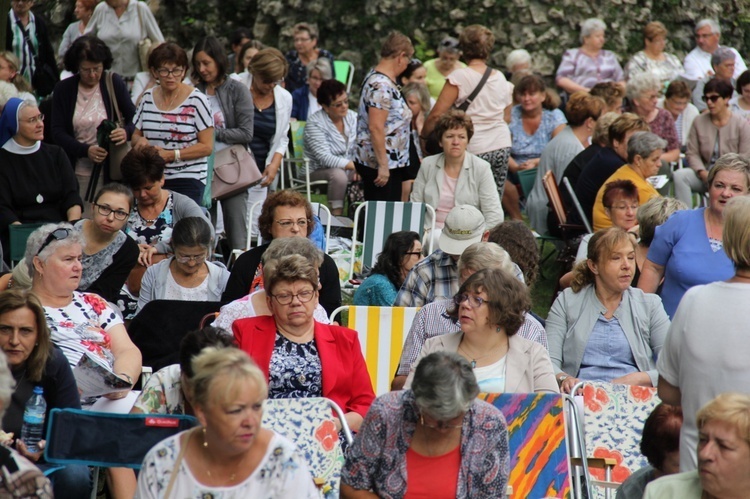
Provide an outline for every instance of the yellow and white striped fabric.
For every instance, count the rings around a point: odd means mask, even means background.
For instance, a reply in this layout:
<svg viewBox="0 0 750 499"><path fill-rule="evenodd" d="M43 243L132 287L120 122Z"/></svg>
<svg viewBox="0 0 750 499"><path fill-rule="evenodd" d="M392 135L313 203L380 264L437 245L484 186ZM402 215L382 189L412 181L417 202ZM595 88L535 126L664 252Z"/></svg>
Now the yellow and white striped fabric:
<svg viewBox="0 0 750 499"><path fill-rule="evenodd" d="M419 307L379 307L347 306L338 308L331 316L332 320L339 311L348 309L349 313L347 327L357 331L364 356L376 395L381 395L389 391L391 382L396 372L406 337Z"/></svg>

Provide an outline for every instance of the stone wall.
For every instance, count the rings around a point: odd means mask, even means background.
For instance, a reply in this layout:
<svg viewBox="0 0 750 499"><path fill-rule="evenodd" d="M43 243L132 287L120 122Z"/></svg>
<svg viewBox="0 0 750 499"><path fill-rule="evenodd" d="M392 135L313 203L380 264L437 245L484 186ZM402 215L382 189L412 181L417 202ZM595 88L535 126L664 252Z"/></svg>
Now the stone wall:
<svg viewBox="0 0 750 499"><path fill-rule="evenodd" d="M750 0L701 1L695 0L379 0L151 0L151 5L166 36L189 48L203 34L226 36L237 26L253 27L256 39L285 51L291 48L291 27L297 22L304 21L317 24L320 31L320 46L331 50L335 56L352 61L358 70L355 86L363 68L376 62L380 43L390 30L397 29L415 39L418 57L428 58L434 55L433 47L446 33L455 35L467 24L481 23L493 30L496 40L493 64L502 68L506 54L516 48L525 48L531 52L536 69L543 74L552 75L565 49L579 46L579 22L589 17L600 17L608 24L606 48L618 53L624 66L628 56L642 48L641 30L649 20L661 20L671 32L667 49L682 58L693 46L692 33L696 21L705 17L719 19L723 30L722 42L737 48L747 59L750 54ZM73 0L62 0L44 4L60 35L72 17Z"/></svg>

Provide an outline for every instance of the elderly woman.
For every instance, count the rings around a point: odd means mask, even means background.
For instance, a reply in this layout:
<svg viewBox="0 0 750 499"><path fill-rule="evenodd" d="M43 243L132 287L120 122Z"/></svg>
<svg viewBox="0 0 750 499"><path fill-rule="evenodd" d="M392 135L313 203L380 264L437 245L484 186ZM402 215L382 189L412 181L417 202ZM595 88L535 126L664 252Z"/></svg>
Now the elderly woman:
<svg viewBox="0 0 750 499"><path fill-rule="evenodd" d="M532 67L532 61L530 53L524 49L514 49L506 56L505 65L507 72L506 76L509 80L514 73L531 71Z"/></svg>
<svg viewBox="0 0 750 499"><path fill-rule="evenodd" d="M415 366L419 366L420 360L434 351L456 352L469 361L481 391L488 393L504 393L559 392L549 355L542 345L516 335L525 320L525 314L532 308L528 288L511 274L499 269L487 269L476 272L463 283L454 299L454 307L449 312L450 316L460 323L461 331L438 336L427 340L412 367L412 371L404 386L407 390L411 387Z"/></svg>
<svg viewBox="0 0 750 499"><path fill-rule="evenodd" d="M641 454L647 459L649 464L641 468L629 476L617 489L616 499L642 499L646 486L651 482L663 476L679 473L679 452L680 432L683 422L682 407L659 403L645 421L642 433L640 446Z"/></svg>
<svg viewBox="0 0 750 499"><path fill-rule="evenodd" d="M411 111L403 97L396 82L397 78L406 68L414 53L414 49L409 38L398 32L391 32L381 46L379 63L364 77L359 105L358 114L355 155L354 159L356 171L362 177L365 200L401 201L402 183L403 172L410 162L409 150Z"/></svg>
<svg viewBox="0 0 750 499"><path fill-rule="evenodd" d="M437 99L440 94L448 76L454 71L466 67L464 63L460 61L461 51L459 48L459 41L453 37L447 36L442 39L437 48L437 58L425 61L424 65L426 72L425 82L432 98Z"/></svg>
<svg viewBox="0 0 750 499"><path fill-rule="evenodd" d="M200 426L178 434L159 443L146 455L138 481L137 498L182 497L215 497L228 494L238 497L290 497L311 499L318 496L305 460L288 440L270 430L261 427L263 403L267 396L268 389L262 372L245 353L236 349L207 348L192 361L193 372L191 401Z"/></svg>
<svg viewBox="0 0 750 499"><path fill-rule="evenodd" d="M500 411L475 397L481 392L469 362L456 353L436 352L423 358L415 371L411 389L390 392L376 399L348 455L341 477L341 498L376 497L408 497L407 490L419 490L427 497L503 497L506 492L509 456L506 422Z"/></svg>
<svg viewBox="0 0 750 499"><path fill-rule="evenodd" d="M569 393L579 381L604 381L628 385L655 386L657 381L656 360L669 328L669 320L658 296L644 293L639 289L630 287L635 269L635 242L623 229L611 228L595 233L589 242L587 260L576 265L572 286L558 295L547 317L546 328L549 337L550 355L562 392Z"/></svg>
<svg viewBox="0 0 750 499"><path fill-rule="evenodd" d="M357 432L374 398L373 390L356 331L340 326L325 325L314 320L313 312L317 305L319 283L317 269L300 255L288 255L275 261L269 280L266 284L266 301L272 316L261 316L237 320L231 325L239 347L251 355L268 379L270 398L326 397L336 402L343 411L349 427Z"/></svg>
<svg viewBox="0 0 750 499"><path fill-rule="evenodd" d="M97 4L97 0L77 0L75 3L73 13L76 20L68 25L64 33L58 49L58 56L62 59L75 40L80 37L83 36Z"/></svg>
<svg viewBox="0 0 750 499"><path fill-rule="evenodd" d="M659 81L661 88L681 75L685 71L681 62L674 54L664 52L668 32L664 24L658 21L652 21L647 24L643 30L644 42L644 49L634 54L625 67L625 78L629 80L638 74L651 74Z"/></svg>
<svg viewBox="0 0 750 499"><path fill-rule="evenodd" d="M675 214L657 230L648 254L639 283L639 288L648 293L654 293L664 278L661 294L666 312L672 317L685 292L693 286L729 279L734 274L734 266L723 247L724 210L730 198L746 195L750 188L750 160L737 154L728 154L721 157L708 174L708 207L692 210L686 210Z"/></svg>
<svg viewBox="0 0 750 499"><path fill-rule="evenodd" d="M302 256L317 269L323 264L323 253L310 239L298 237L285 237L272 241L262 256L263 281L270 280L277 260L284 256L294 254ZM267 305L267 294L264 289L260 289L233 301L223 306L212 325L230 331L235 320L262 315L271 315L271 311ZM319 303L314 312L315 320L325 324L329 323L328 314Z"/></svg>
<svg viewBox="0 0 750 499"><path fill-rule="evenodd" d="M750 124L742 118L731 111L728 104L733 92L732 84L722 79L711 79L704 88L704 98L708 107L708 112L696 117L690 130L687 147L686 162L690 168L683 168L675 172L673 176L675 197L689 206L693 205L692 192L703 194L708 190L708 176L720 157L728 153L750 154Z"/></svg>
<svg viewBox="0 0 750 499"><path fill-rule="evenodd" d="M159 85L146 91L140 100L134 121L136 127L132 141L133 148L140 149L150 145L156 147L159 154L168 164L165 170L166 187L186 195L200 205L206 188L207 160L214 146L214 123L210 104L206 95L192 86L182 82L188 67L187 53L176 44L170 42L157 46L149 55L149 68L154 78L158 78Z"/></svg>
<svg viewBox="0 0 750 499"><path fill-rule="evenodd" d="M624 85L624 75L616 56L613 52L604 49L606 24L600 19L590 18L582 22L580 36L581 48L566 50L556 73L556 85L570 94L580 91L588 92L596 83L610 81Z"/></svg>
<svg viewBox="0 0 750 499"><path fill-rule="evenodd" d="M736 84L734 97L730 101L730 108L733 113L737 114L750 123L750 70L749 70L742 73L737 80Z"/></svg>
<svg viewBox="0 0 750 499"><path fill-rule="evenodd" d="M1 460L0 458L0 466L8 471L7 475L0 479L0 493L11 497L15 494L25 495L31 490L39 499L52 499L54 495L49 479L31 462L14 449L6 446ZM5 356L0 356L0 419L4 416L5 410L11 403L15 382L6 362Z"/></svg>
<svg viewBox="0 0 750 499"><path fill-rule="evenodd" d="M97 143L97 129L103 120L118 121L113 107L116 103L124 122L125 128L118 126L108 136L113 145L122 145L131 137L134 130L133 119L135 111L125 83L118 74L102 76L112 67L113 58L109 48L98 37L84 36L77 39L65 55L65 68L75 76L63 80L57 85L52 98L52 115L51 120L52 136L56 144L64 149L75 171L79 186L79 194L91 202L95 193L109 178L108 150ZM111 78L114 95L109 95L107 78ZM94 175L95 164L103 165ZM90 217L92 213L88 208L85 216ZM92 178L96 184L90 186Z"/></svg>
<svg viewBox="0 0 750 499"><path fill-rule="evenodd" d="M425 233L425 238L430 237L437 243L447 216L451 209L460 205L469 205L478 209L484 216L487 227L493 227L503 221L503 213L497 189L493 177L490 163L466 151L474 134L474 126L470 117L461 110L451 110L441 116L434 129L439 139L444 152L424 159L420 168L410 198L412 202L427 203L435 208L435 234ZM426 226L430 227L430 221L425 221Z"/></svg>
<svg viewBox="0 0 750 499"><path fill-rule="evenodd" d="M49 412L53 409L73 408L80 409L80 401L75 379L66 359L62 352L52 344L43 306L35 295L28 291L11 290L0 294L0 348L4 353L16 384L10 404L3 406L6 410L2 418L2 430L10 435L10 442L2 442L14 448L22 455L39 466L43 470L53 470L57 467L45 463L43 457L44 440L40 441L38 452L30 452L21 438L25 406L35 386L42 386L47 404L46 422L49 420ZM88 467L79 465L69 465L52 472L51 477L56 497L80 498L89 496L91 486Z"/></svg>
<svg viewBox="0 0 750 499"><path fill-rule="evenodd" d="M4 255L9 255L9 225L36 222L59 222L64 220L73 221L81 218L83 203L78 193L78 184L65 152L60 147L42 142L44 129L44 116L33 101L26 101L12 97L6 104L0 116L0 164L5 165L0 170L0 237L2 241Z"/></svg>
<svg viewBox="0 0 750 499"><path fill-rule="evenodd" d="M292 118L302 121L307 121L308 117L321 109L318 98L318 91L323 81L331 79L333 72L331 68L330 63L327 59L320 58L308 63L306 70L307 76L305 84L292 92L293 103L292 108Z"/></svg>
<svg viewBox="0 0 750 499"><path fill-rule="evenodd" d="M357 130L357 114L348 108L348 98L345 85L337 80L328 79L322 82L317 92L317 97L321 109L308 117L304 132L304 153L309 160L310 180L324 180L328 182L327 192L328 202L333 215L342 215L346 189L355 167L353 156Z"/></svg>
<svg viewBox="0 0 750 499"><path fill-rule="evenodd" d="M511 116L509 125L512 138L511 155L509 162L509 182L517 186L520 182L517 172L537 167L543 150L550 141L564 129L568 121L560 109L550 108L546 85L543 79L537 75L528 75L523 77L514 89L514 97L520 103L511 109ZM519 202L518 188L511 188L504 191L502 201L503 207L513 220L522 220Z"/></svg>
<svg viewBox="0 0 750 499"><path fill-rule="evenodd" d="M145 38L149 38L154 44L164 43L164 37L148 5L136 0L105 0L97 5L91 18L86 28L86 33L97 36L111 48L114 57L112 70L132 81L133 77L142 69L139 53L139 42Z"/></svg>
<svg viewBox="0 0 750 499"><path fill-rule="evenodd" d="M410 271L422 258L422 247L419 234L411 231L400 231L389 234L379 255L370 275L364 280L354 293L353 304L357 306L378 306L391 307L395 301L396 296L406 276Z"/></svg>
<svg viewBox="0 0 750 499"><path fill-rule="evenodd" d="M680 151L680 145L675 126L671 113L657 106L663 86L656 76L648 73L641 73L629 79L626 89L626 95L629 101L629 106L626 110L634 113L644 119L649 125L650 131L663 139L667 142L661 157L661 161L675 162L679 159Z"/></svg>
<svg viewBox="0 0 750 499"><path fill-rule="evenodd" d="M119 315L98 295L77 291L82 273L81 266L83 237L68 224L46 224L32 233L27 242L25 260L32 273L32 289L44 307L47 323L51 331L51 341L62 350L71 366L76 367L83 356L92 356L102 365L132 386L141 373L141 353L131 341ZM123 392L106 395L113 399L125 396Z"/></svg>
<svg viewBox="0 0 750 499"><path fill-rule="evenodd" d="M685 152L687 147L689 131L695 118L699 115L698 109L690 102L691 96L690 88L686 82L682 81L673 81L668 86L661 106L670 113L673 119L681 151Z"/></svg>
<svg viewBox="0 0 750 499"><path fill-rule="evenodd" d="M714 74L705 77L697 82L693 90L692 96L693 104L703 113L707 108L707 102L705 98L705 86L710 80L719 79L729 82L733 87L735 83L734 73L736 60L734 52L730 49L725 47L718 47L711 56L711 66Z"/></svg>
<svg viewBox="0 0 750 499"><path fill-rule="evenodd" d="M502 199L510 154L511 140L510 130L504 118L508 108L512 103L513 86L506 79L502 72L492 69L486 64L491 54L495 40L493 33L486 27L479 25L469 25L460 34L460 46L468 67L454 71L449 75L437 101L421 132L424 139L433 131L442 115L455 105L464 110L472 120L475 128L474 140L468 148L469 152L490 163L498 195ZM467 104L467 99L479 87L479 93Z"/></svg>
<svg viewBox="0 0 750 499"><path fill-rule="evenodd" d="M288 91L292 92L305 85L309 73L307 69L310 63L323 58L327 60L330 74L326 79L333 77L334 58L331 52L318 48L318 32L316 27L310 24L302 22L295 25L292 30L294 49L287 52L286 57L289 67L289 71L285 78L285 86Z"/></svg>
<svg viewBox="0 0 750 499"><path fill-rule="evenodd" d="M222 298L223 303L243 297L252 292L264 288L261 258L272 240L287 237L309 237L315 227L311 206L304 196L295 191L283 190L274 193L266 199L262 207L259 219L259 226L261 237L268 242L244 253L239 257L232 268L231 275ZM323 264L319 267L320 289L320 303L330 315L341 304L341 298L338 268L330 256L324 254Z"/></svg>
<svg viewBox="0 0 750 499"><path fill-rule="evenodd" d="M213 233L209 224L203 217L189 217L181 220L175 224L171 239L172 256L148 268L143 278L139 295L137 312L140 312L149 301L164 299L169 300L198 301L220 301L229 277L229 271L221 264L208 261L211 254Z"/></svg>
<svg viewBox="0 0 750 499"><path fill-rule="evenodd" d="M247 149L253 138L253 121L254 115L252 98L241 83L228 77L228 63L223 45L214 37L209 36L199 40L193 50L192 63L193 68L192 79L197 88L207 96L213 117L215 134L214 152L216 153L235 144ZM246 248L247 232L248 191L246 190L231 197L221 200L223 219L229 245L232 250Z"/></svg>
<svg viewBox="0 0 750 499"><path fill-rule="evenodd" d="M698 468L696 472L694 460L690 468L681 467L685 472L664 477L647 485L643 499L694 499L707 498L740 499L746 497L750 481L748 470L750 466L750 396L735 392L719 394L696 413L696 424L699 436L698 441L688 451L692 454L697 446ZM692 422L693 418L688 418L683 428L684 429L688 421ZM684 439L681 443L681 451L685 443Z"/></svg>
<svg viewBox="0 0 750 499"><path fill-rule="evenodd" d="M612 226L611 211L608 212L603 202L604 192L608 183L623 180L629 180L636 186L638 197L637 205L645 204L651 198L661 196L658 192L646 179L657 174L661 165L661 157L667 142L651 132L636 132L630 139L627 146L628 156L628 163L619 168L615 173L608 178L598 192L594 205L593 216L593 227L595 231ZM631 214L635 217L635 211Z"/></svg>
<svg viewBox="0 0 750 499"><path fill-rule="evenodd" d="M724 215L726 220L723 229L725 251L734 267L727 277L707 284L693 287L685 293L675 314L671 329L658 364L659 374L659 395L664 402L682 406L686 414L691 414L713 397L722 392L744 390L750 380L750 369L745 361L750 350L747 345L744 314L750 295L750 258L747 240L750 229L750 197L738 196L727 204ZM696 468L693 452L697 439L697 434L693 419L688 419L683 427L681 445L681 467L682 471ZM691 212L681 212L672 216L665 226L682 214ZM715 310L721 313L706 314L705 310Z"/></svg>

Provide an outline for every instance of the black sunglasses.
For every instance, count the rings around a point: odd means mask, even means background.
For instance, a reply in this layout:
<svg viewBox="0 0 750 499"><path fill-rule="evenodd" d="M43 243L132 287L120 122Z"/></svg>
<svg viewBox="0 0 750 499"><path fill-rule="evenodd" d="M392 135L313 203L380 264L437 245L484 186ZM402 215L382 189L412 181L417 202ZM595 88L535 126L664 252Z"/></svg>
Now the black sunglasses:
<svg viewBox="0 0 750 499"><path fill-rule="evenodd" d="M44 249L48 246L54 241L58 241L66 239L71 233L71 230L67 228L58 228L51 232L47 237L44 242L41 246L36 255L39 256Z"/></svg>
<svg viewBox="0 0 750 499"><path fill-rule="evenodd" d="M705 102L716 102L718 99L723 98L719 95L714 95L704 95L701 99Z"/></svg>

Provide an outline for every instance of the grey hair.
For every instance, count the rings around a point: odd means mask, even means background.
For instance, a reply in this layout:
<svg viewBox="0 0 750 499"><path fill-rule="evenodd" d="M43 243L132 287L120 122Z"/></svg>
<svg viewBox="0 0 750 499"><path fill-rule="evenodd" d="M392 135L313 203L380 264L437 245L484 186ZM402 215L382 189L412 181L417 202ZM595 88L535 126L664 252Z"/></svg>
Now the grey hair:
<svg viewBox="0 0 750 499"><path fill-rule="evenodd" d="M628 162L632 163L636 155L646 158L658 149L666 150L667 145L667 141L652 132L637 132L632 135L627 144Z"/></svg>
<svg viewBox="0 0 750 499"><path fill-rule="evenodd" d="M601 19L597 18L591 18L584 20L581 24L580 42L583 43L585 38L597 31L605 31L607 27L605 23Z"/></svg>
<svg viewBox="0 0 750 499"><path fill-rule="evenodd" d="M709 26L713 34L721 35L721 30L720 26L716 20L710 19L702 19L696 24L695 29L696 33L700 29L704 27Z"/></svg>
<svg viewBox="0 0 750 499"><path fill-rule="evenodd" d="M10 372L5 354L0 354L0 420L4 417L6 410L10 406L11 397L14 391L15 385L15 381Z"/></svg>
<svg viewBox="0 0 750 499"><path fill-rule="evenodd" d="M201 217L187 217L181 219L174 225L170 242L173 249L177 247L187 247L200 246L210 251L213 234L211 226L205 218Z"/></svg>
<svg viewBox="0 0 750 499"><path fill-rule="evenodd" d="M298 237L289 237L287 238L281 238L272 240L270 244L262 256L261 259L264 266L273 260L277 260L285 256L297 254L303 257L311 263L315 268L319 268L322 264L324 260L324 254L312 241L306 238Z"/></svg>
<svg viewBox="0 0 750 499"><path fill-rule="evenodd" d="M309 78L313 70L319 71L323 80L327 80L332 78L332 70L331 65L329 60L323 57L319 57L319 58L309 63L306 67L306 76Z"/></svg>
<svg viewBox="0 0 750 499"><path fill-rule="evenodd" d="M512 71L514 66L522 64L531 64L531 55L527 50L523 49L515 49L508 54L505 61L505 65L508 71Z"/></svg>
<svg viewBox="0 0 750 499"><path fill-rule="evenodd" d="M34 267L33 262L35 256L39 256L40 260L44 262L60 247L78 243L82 247L86 245L83 236L79 231L75 230L71 224L64 222L56 224L45 224L34 231L27 240L24 260L32 276ZM54 240L40 252L39 251L49 235L54 231L62 228L70 230L70 234L64 240Z"/></svg>
<svg viewBox="0 0 750 499"><path fill-rule="evenodd" d="M424 114L427 114L430 110L431 103L429 91L425 85L417 83L409 83L400 90L405 99L412 95L416 95L419 100L421 109Z"/></svg>
<svg viewBox="0 0 750 499"><path fill-rule="evenodd" d="M628 81L626 87L626 96L631 100L638 98L647 92L652 91L660 91L662 87L660 80L656 76L651 73L645 72L641 72L631 77Z"/></svg>
<svg viewBox="0 0 750 499"><path fill-rule="evenodd" d="M710 61L712 67L716 67L726 60L735 60L735 54L729 48L723 47L718 47L713 53Z"/></svg>
<svg viewBox="0 0 750 499"><path fill-rule="evenodd" d="M674 198L658 196L651 199L637 209L637 220L639 227L640 245L649 247L654 238L656 227L662 225L671 215L677 211L688 209L688 206L683 202Z"/></svg>
<svg viewBox="0 0 750 499"><path fill-rule="evenodd" d="M499 245L493 242L478 242L468 246L461 255L458 262L458 268L459 276L466 270L478 271L483 269L494 268L503 270L511 275L515 275L515 269L513 261L507 252Z"/></svg>
<svg viewBox="0 0 750 499"><path fill-rule="evenodd" d="M430 354L421 359L416 368L411 389L414 394L416 406L419 410L440 421L450 420L467 411L479 393L479 388L476 378L468 361L456 353L442 351Z"/></svg>

